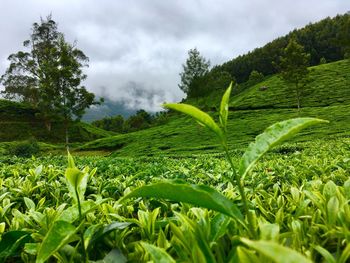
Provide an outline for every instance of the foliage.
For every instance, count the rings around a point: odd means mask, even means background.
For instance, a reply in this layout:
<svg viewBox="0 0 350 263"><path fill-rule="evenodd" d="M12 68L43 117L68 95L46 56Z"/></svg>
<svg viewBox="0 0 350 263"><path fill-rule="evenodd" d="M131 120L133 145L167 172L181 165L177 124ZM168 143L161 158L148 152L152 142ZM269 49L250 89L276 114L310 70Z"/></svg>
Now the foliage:
<svg viewBox="0 0 350 263"><path fill-rule="evenodd" d="M97 167L97 173L89 179L85 193L86 209L94 202L96 207L85 214L84 226L79 225L77 212L64 177L67 160L62 156L44 156L37 159L23 159L13 158L0 160L0 203L1 211L0 226L3 226L0 257L10 262L35 262L39 246L53 225L67 225L66 232L74 225L74 231L83 231L89 261L97 261L113 254L115 259L142 262L147 262L157 257L171 258L176 261L199 262L210 257L215 262L268 262L266 255L277 259L281 254L276 252L275 247L280 251L287 249L288 255L302 254L310 260L317 262L332 260L346 263L349 243L347 227L350 223L348 213L350 197L349 193L350 151L348 138L332 141L321 140L300 144L298 148L289 152L273 151L266 155L259 161L251 174L244 179L247 198L256 210L256 223L259 230L259 239L253 243L248 238L246 228L236 224L234 220L215 211L191 206L187 204L153 199L137 200L127 199L122 203L118 200L141 186L168 180L181 180L191 184L206 184L220 193L239 207L240 201L237 187L225 180L231 173L228 163L220 157L204 155L193 158L142 158L85 157L75 158L75 162L81 172L84 166ZM74 234L66 245L56 250L49 260L67 262L81 262L80 234ZM338 212L335 217L328 205L338 199ZM233 164L239 165L239 155L233 155ZM67 223L53 223L65 218ZM100 203L101 198L109 201ZM286 145L292 150L294 145ZM272 248L267 250L266 245Z"/></svg>
<svg viewBox="0 0 350 263"><path fill-rule="evenodd" d="M37 141L44 142L42 141L58 143L64 142L64 137L61 135L65 133L64 123L62 120L52 121L51 126L51 132L47 131L43 122L43 120L37 117L38 110L27 104L4 100L0 100L0 120L1 124L0 137L0 142L10 142L28 140L34 137ZM85 142L113 135L116 133L103 130L89 124L82 122L74 122L69 126L70 140L73 142Z"/></svg>
<svg viewBox="0 0 350 263"><path fill-rule="evenodd" d="M24 157L28 158L32 156L32 155L36 155L40 152L40 148L38 142L33 139L30 140L21 142L20 142L14 145L8 150L10 155L14 155L18 157Z"/></svg>
<svg viewBox="0 0 350 263"><path fill-rule="evenodd" d="M321 57L325 58L327 62L333 62L343 59L350 42L349 31L350 24L349 13L342 15L338 15L333 18L326 18L316 23L310 24L300 29L296 29L284 36L276 39L268 43L262 47L257 48L247 53L215 67L207 74L201 78L207 81L200 81L193 88L196 92L196 97L206 96L208 88L214 86L217 78L212 76L219 76L220 72L224 74L229 74L232 80L236 80L238 84L243 84L248 80L252 71L255 70L261 73L265 76L269 76L278 72L278 69L273 65L279 62L279 57L283 55L283 51L291 39L294 38L305 48L305 52L310 54L310 65L314 66L319 64ZM242 91L250 85L242 85ZM227 83L220 88L225 87L229 84ZM203 82L206 85L202 86Z"/></svg>
<svg viewBox="0 0 350 263"><path fill-rule="evenodd" d="M190 49L188 52L188 57L186 61L183 65L183 72L179 74L181 78L181 82L178 86L184 93L189 94L193 92L191 89L192 89L191 83L197 78L202 76L208 72L210 64L210 62L205 59L205 58L201 56L197 48L193 48L195 49Z"/></svg>
<svg viewBox="0 0 350 263"><path fill-rule="evenodd" d="M92 122L92 125L105 130L110 131L121 133L126 133L141 130L163 124L167 122L167 114L164 112L159 112L153 115L149 114L149 113L142 109L136 112L135 114L124 120L124 119L121 115L117 115L112 117L108 117Z"/></svg>
<svg viewBox="0 0 350 263"><path fill-rule="evenodd" d="M282 79L292 86L291 89L291 93L295 93L297 104L298 110L300 110L301 104L301 98L303 94L303 89L306 84L308 73L308 67L309 63L310 55L305 53L303 47L297 43L295 39L291 39L284 51L283 57L280 58L280 62L279 67L281 71L280 75Z"/></svg>
<svg viewBox="0 0 350 263"><path fill-rule="evenodd" d="M255 70L254 70L250 73L249 77L248 81L247 81L250 86L254 85L262 81L263 81L264 77L265 76L261 73Z"/></svg>
<svg viewBox="0 0 350 263"><path fill-rule="evenodd" d="M81 82L86 78L82 71L82 67L87 66L88 59L83 52L72 45L66 42L62 33L58 32L56 23L49 15L45 20L41 20L40 24L34 23L29 40L24 41L24 46L29 48L29 52L20 51L9 56L10 64L6 72L1 78L1 82L5 87L3 94L10 99L18 99L22 101L27 102L39 110L38 115L43 119L48 130L50 130L52 120L59 118L66 124L66 136L68 128L68 122L73 118L79 119L83 114L85 109L94 103L94 95L86 90L84 86L81 86Z"/></svg>

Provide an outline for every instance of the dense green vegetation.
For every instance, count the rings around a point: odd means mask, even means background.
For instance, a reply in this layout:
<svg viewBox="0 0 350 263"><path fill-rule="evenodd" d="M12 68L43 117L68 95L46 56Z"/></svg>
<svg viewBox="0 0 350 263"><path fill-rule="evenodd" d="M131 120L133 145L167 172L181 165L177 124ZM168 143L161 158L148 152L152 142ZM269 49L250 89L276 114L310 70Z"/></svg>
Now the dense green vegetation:
<svg viewBox="0 0 350 263"><path fill-rule="evenodd" d="M201 208L196 208L184 203L169 202L165 200L147 199L135 201L131 199L119 204L118 200L136 187L158 182L164 179L180 179L192 184L206 184L221 192L236 204L241 203L236 185L225 182L224 178L231 173L228 163L219 158L203 156L198 157L179 160L170 158L111 158L85 157L77 158L76 163L79 167L88 166L97 168L96 174L90 178L85 194L86 202L95 202L96 206L90 207L83 224L85 229L90 229L91 236L86 232L88 252L91 260L101 259L113 249L118 249L132 262L146 261L151 259L150 250L143 250L141 241L155 245L165 251L175 259L196 262L196 257L205 253L213 254L217 262L228 262L229 258L237 261L237 256L243 263L246 257L254 261L259 256L247 247L237 246L237 236L243 237L247 235L245 230L237 226L235 221L216 212ZM317 262L325 260L329 263L332 257L340 258L343 252L342 262L346 262L349 240L348 203L349 199L350 145L349 139L339 139L330 141L319 141L286 145L278 148L263 159L245 180L245 189L249 200L256 209L256 222L261 240L274 240L303 254ZM0 163L2 237L0 257L15 261L33 262L40 245L57 218L66 218L68 213L72 211L72 199L69 195L63 174L66 166L66 157L51 157L36 159L2 159ZM79 239L74 233L69 242L53 255L58 258L66 260L80 255L69 252L77 245ZM69 221L77 227L80 222L74 217ZM238 155L233 154L233 163L238 165ZM19 240L15 242L3 245L9 240ZM202 235L198 235L199 228L203 231Z"/></svg>
<svg viewBox="0 0 350 263"><path fill-rule="evenodd" d="M192 94L196 97L205 96L220 89L222 93L225 86L226 88L231 80L235 80L239 83L242 84L248 80L251 72L255 70L261 73L265 76L269 76L278 72L278 67L276 67L280 62L280 58L283 54L284 50L291 38L297 39L295 40L304 47L306 53L310 54L310 65L315 66L325 61L332 62L340 60L347 56L350 45L348 30L350 23L350 14L340 15L333 18L327 18L316 23L307 25L303 28L294 30L285 36L275 39L261 48L257 48L247 54L241 55L221 65L216 66L207 74L197 79L192 85L190 94ZM246 86L242 85L243 90Z"/></svg>
<svg viewBox="0 0 350 263"><path fill-rule="evenodd" d="M51 131L48 131L45 126L44 120L38 116L38 111L32 107L25 104L4 100L0 100L0 120L1 124L0 137L0 141L4 142L34 139L44 142L52 142L57 143L64 142L65 134L64 126L62 121L56 121L52 122ZM115 133L103 130L86 123L80 122L72 124L69 128L70 138L72 142L84 142L112 135Z"/></svg>
<svg viewBox="0 0 350 263"><path fill-rule="evenodd" d="M144 110L138 110L135 114L128 117L124 119L124 116L118 115L111 117L106 117L92 122L91 124L99 128L103 129L107 131L111 131L119 133L126 133L146 129L151 127L160 125L166 123L168 118L166 112L159 112L155 114L150 114Z"/></svg>

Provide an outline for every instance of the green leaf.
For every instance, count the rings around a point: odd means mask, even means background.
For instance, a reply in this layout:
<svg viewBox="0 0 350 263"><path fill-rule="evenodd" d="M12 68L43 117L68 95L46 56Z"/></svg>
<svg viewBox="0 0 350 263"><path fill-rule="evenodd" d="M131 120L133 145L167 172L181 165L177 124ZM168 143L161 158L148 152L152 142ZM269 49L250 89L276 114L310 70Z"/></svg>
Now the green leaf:
<svg viewBox="0 0 350 263"><path fill-rule="evenodd" d="M150 254L154 262L161 263L175 263L175 261L164 249L160 248L157 247L151 244L145 243L146 242L141 242L141 244L146 251Z"/></svg>
<svg viewBox="0 0 350 263"><path fill-rule="evenodd" d="M241 238L242 243L255 250L261 254L269 258L273 261L277 263L312 263L312 261L308 259L301 254L296 251L289 248L283 246L274 242L268 241L252 241L245 238Z"/></svg>
<svg viewBox="0 0 350 263"><path fill-rule="evenodd" d="M38 249L40 244L38 243L26 243L24 247L24 251L29 254L32 255L37 255Z"/></svg>
<svg viewBox="0 0 350 263"><path fill-rule="evenodd" d="M127 258L122 254L120 250L116 249L112 249L103 259L104 260L99 260L95 262L98 263L125 263L127 262Z"/></svg>
<svg viewBox="0 0 350 263"><path fill-rule="evenodd" d="M347 244L347 245L343 251L338 261L340 263L344 263L348 262L348 258L350 257L350 244Z"/></svg>
<svg viewBox="0 0 350 263"><path fill-rule="evenodd" d="M284 141L292 136L301 130L312 125L329 122L324 120L313 118L296 118L276 123L269 127L261 134L256 137L255 142L250 144L242 157L240 162L239 173L242 178L247 174L254 165L258 159L264 155L268 150Z"/></svg>
<svg viewBox="0 0 350 263"><path fill-rule="evenodd" d="M96 243L102 238L106 235L107 235L113 231L118 230L122 230L126 228L133 223L127 222L112 222L112 223L105 226L99 226L99 229L95 229L95 230L91 237L88 237L88 240L87 240L85 239L86 248L91 246ZM85 232L84 234L84 239L85 237Z"/></svg>
<svg viewBox="0 0 350 263"><path fill-rule="evenodd" d="M328 222L330 224L335 224L336 222L339 211L339 201L337 197L336 196L332 196L334 197L331 197L327 204L327 208Z"/></svg>
<svg viewBox="0 0 350 263"><path fill-rule="evenodd" d="M227 230L227 228L231 220L231 218L223 214L219 213L211 220L211 227L210 240L211 242L215 242L225 234Z"/></svg>
<svg viewBox="0 0 350 263"><path fill-rule="evenodd" d="M39 248L36 263L43 263L51 256L63 246L69 242L69 241L76 232L76 228L71 224L65 221L56 221L49 230Z"/></svg>
<svg viewBox="0 0 350 263"><path fill-rule="evenodd" d="M60 215L57 220L60 221L65 221L69 223L72 223L79 219L79 214L78 207L79 206L75 205L64 210ZM90 200L88 201L83 201L81 204L82 216L85 216L85 214L96 208L99 205L92 201Z"/></svg>
<svg viewBox="0 0 350 263"><path fill-rule="evenodd" d="M232 88L232 81L224 94L221 101L220 107L220 111L219 118L221 126L226 130L228 114L229 110L229 101Z"/></svg>
<svg viewBox="0 0 350 263"><path fill-rule="evenodd" d="M243 247L239 246L238 248L237 246L237 255L239 259L239 262L250 263L256 263L262 261L257 257L256 253Z"/></svg>
<svg viewBox="0 0 350 263"><path fill-rule="evenodd" d="M84 176L84 173L79 170L79 169L75 167L73 168L67 168L65 172L65 176L67 179L69 183L73 188L77 188L82 180Z"/></svg>
<svg viewBox="0 0 350 263"><path fill-rule="evenodd" d="M186 114L192 117L205 126L211 130L218 136L220 140L224 141L224 136L222 131L212 118L206 113L191 105L185 104L164 104L163 107L181 112Z"/></svg>
<svg viewBox="0 0 350 263"><path fill-rule="evenodd" d="M323 190L323 194L326 198L328 200L332 197L336 196L337 191L337 187L335 183L332 181L328 181L324 186Z"/></svg>
<svg viewBox="0 0 350 263"><path fill-rule="evenodd" d="M69 154L69 150L67 153L68 157L67 155L68 159L68 168L75 168L76 167L74 161L74 160L70 153Z"/></svg>
<svg viewBox="0 0 350 263"><path fill-rule="evenodd" d="M320 246L313 246L315 250L321 254L323 256L327 263L336 263L336 260L335 259L329 251Z"/></svg>
<svg viewBox="0 0 350 263"><path fill-rule="evenodd" d="M26 206L28 210L30 210L34 211L36 206L35 207L35 203L30 199L26 197L24 197L24 201Z"/></svg>
<svg viewBox="0 0 350 263"><path fill-rule="evenodd" d="M136 189L121 199L121 201L132 197L145 197L162 198L172 200L172 201L189 203L193 205L210 209L217 211L230 216L239 220L243 223L243 217L240 211L234 203L226 197L220 193L213 189L207 186L203 185L192 185L169 181L171 182L161 182L150 185L143 186Z"/></svg>
<svg viewBox="0 0 350 263"><path fill-rule="evenodd" d="M24 246L24 244L30 241L31 239L30 232L24 231L11 231L7 232L1 236L0 247L0 262L4 262L6 258L15 254L19 247Z"/></svg>

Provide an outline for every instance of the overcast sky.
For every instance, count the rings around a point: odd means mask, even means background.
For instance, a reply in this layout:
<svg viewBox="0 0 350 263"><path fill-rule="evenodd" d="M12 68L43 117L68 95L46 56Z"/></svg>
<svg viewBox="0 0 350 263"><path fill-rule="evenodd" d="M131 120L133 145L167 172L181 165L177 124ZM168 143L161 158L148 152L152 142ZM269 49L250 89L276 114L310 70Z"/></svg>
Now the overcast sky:
<svg viewBox="0 0 350 263"><path fill-rule="evenodd" d="M350 0L344 0L193 0L43 0L0 0L0 74L2 75L8 65L7 58L9 54L25 49L22 45L23 41L29 38L32 24L51 13L54 19L59 25L59 30L65 34L67 41L77 41L77 45L90 59L90 66L85 71L88 77L84 85L96 94L115 100L125 100L131 108L143 108L147 110L158 110L161 103L165 101L179 101L184 95L178 87L180 73L189 49L197 47L203 56L210 60L212 65L219 64L261 46L279 36L284 35L295 28L300 28L310 22L315 22L326 17L344 13L350 10Z"/></svg>

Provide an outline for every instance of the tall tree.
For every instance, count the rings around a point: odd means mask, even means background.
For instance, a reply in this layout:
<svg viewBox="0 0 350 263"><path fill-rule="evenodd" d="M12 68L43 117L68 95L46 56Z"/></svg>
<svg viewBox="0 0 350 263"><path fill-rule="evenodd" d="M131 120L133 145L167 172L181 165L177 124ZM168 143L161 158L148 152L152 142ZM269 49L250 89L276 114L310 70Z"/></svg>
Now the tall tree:
<svg viewBox="0 0 350 263"><path fill-rule="evenodd" d="M301 107L301 100L302 92L307 80L308 73L308 67L310 58L309 54L305 53L303 46L297 43L297 42L293 37L289 42L287 46L284 50L283 57L280 58L280 62L279 66L281 71L280 74L281 78L290 86L291 90L295 95L297 102L298 112Z"/></svg>
<svg viewBox="0 0 350 263"><path fill-rule="evenodd" d="M83 67L88 65L88 57L80 50L73 45L66 42L63 33L58 31L56 22L52 20L51 15L45 19L41 19L40 23L33 23L32 32L29 40L24 41L23 45L30 50L27 52L20 51L9 56L10 65L0 80L6 89L2 92L7 99L15 99L29 103L40 110L40 116L44 121L46 126L49 131L51 130L51 121L56 120L63 121L65 126L66 142L68 145L68 123L74 119L80 119L86 108L95 103L94 98L94 94L87 91L85 87L80 84L87 77L82 71Z"/></svg>
<svg viewBox="0 0 350 263"><path fill-rule="evenodd" d="M209 60L207 60L202 56L201 56L199 51L195 48L194 49L190 49L188 52L188 57L186 61L182 66L183 66L183 72L179 74L181 78L181 82L178 86L184 93L189 94L192 81L197 78L202 76L208 72L210 64Z"/></svg>

